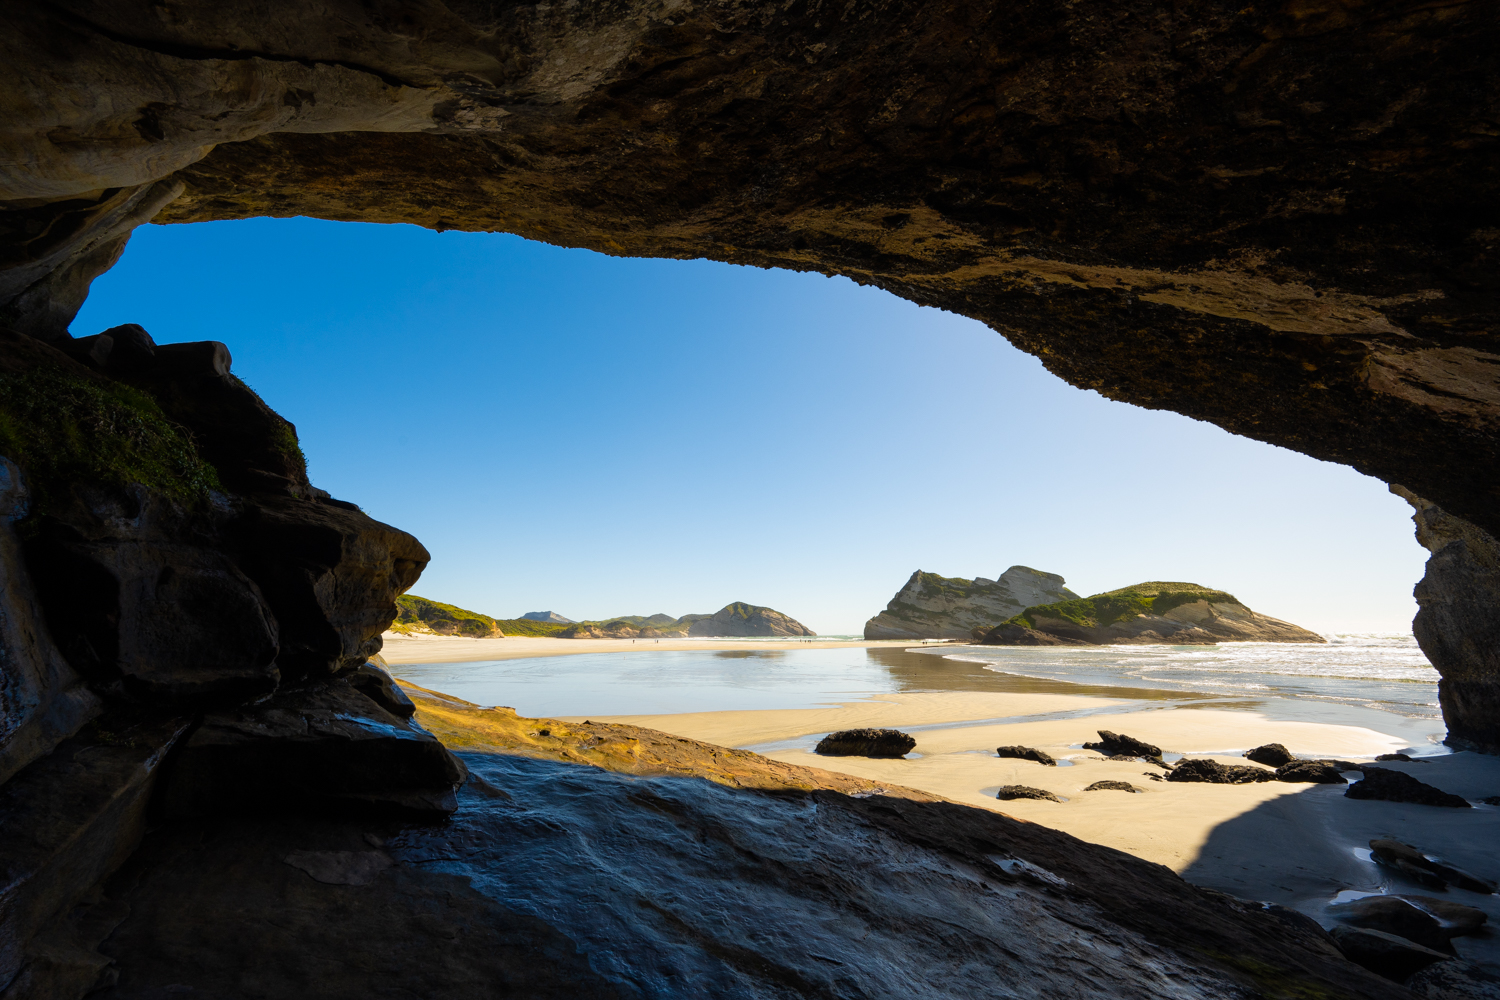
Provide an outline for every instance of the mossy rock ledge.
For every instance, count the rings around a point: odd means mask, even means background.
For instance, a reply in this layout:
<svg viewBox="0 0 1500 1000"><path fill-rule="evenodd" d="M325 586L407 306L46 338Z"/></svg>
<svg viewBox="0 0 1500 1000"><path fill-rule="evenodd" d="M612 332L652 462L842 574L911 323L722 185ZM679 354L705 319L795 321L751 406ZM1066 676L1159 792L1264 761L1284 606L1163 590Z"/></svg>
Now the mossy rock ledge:
<svg viewBox="0 0 1500 1000"><path fill-rule="evenodd" d="M1033 606L977 637L980 645L1084 645L1151 644L1196 645L1243 641L1303 643L1326 643L1326 638L1305 628L1252 611L1231 594L1192 583L1150 581L1082 598Z"/></svg>

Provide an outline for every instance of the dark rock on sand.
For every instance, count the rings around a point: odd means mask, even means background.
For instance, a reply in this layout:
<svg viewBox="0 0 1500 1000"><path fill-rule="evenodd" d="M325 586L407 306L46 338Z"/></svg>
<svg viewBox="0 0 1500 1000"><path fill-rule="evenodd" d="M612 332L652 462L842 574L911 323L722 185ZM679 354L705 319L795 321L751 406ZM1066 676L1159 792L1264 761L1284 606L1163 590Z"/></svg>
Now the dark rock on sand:
<svg viewBox="0 0 1500 1000"><path fill-rule="evenodd" d="M1500 976L1493 971L1473 964L1455 960L1451 960L1432 964L1406 979L1404 985L1415 994L1428 1000L1500 1000Z"/></svg>
<svg viewBox="0 0 1500 1000"><path fill-rule="evenodd" d="M1006 623L992 628L978 627L972 630L971 637L976 643L987 645L1025 646L1085 646L1093 645L1085 640L1050 634L1015 623Z"/></svg>
<svg viewBox="0 0 1500 1000"><path fill-rule="evenodd" d="M1329 913L1345 924L1394 934L1429 948L1451 954L1452 950L1448 940L1453 936L1435 916L1404 898L1397 896L1371 896L1329 906Z"/></svg>
<svg viewBox="0 0 1500 1000"><path fill-rule="evenodd" d="M1149 758L1161 758L1162 750L1158 747L1126 735L1101 730L1097 733L1101 739L1097 742L1086 742L1082 744L1083 748L1099 751L1110 757L1122 756L1130 758L1140 757Z"/></svg>
<svg viewBox="0 0 1500 1000"><path fill-rule="evenodd" d="M1056 760L1050 755L1038 749L1021 746L1001 746L996 749L996 755L1001 758L1008 758L1030 760L1046 766L1056 766Z"/></svg>
<svg viewBox="0 0 1500 1000"><path fill-rule="evenodd" d="M1470 803L1463 798L1422 782L1408 774L1390 769L1365 765L1363 779L1351 785L1344 795L1353 799L1378 800L1458 808L1471 808Z"/></svg>
<svg viewBox="0 0 1500 1000"><path fill-rule="evenodd" d="M860 756L876 758L900 758L916 746L916 739L898 730L865 728L835 732L823 737L815 747L815 753L830 756Z"/></svg>
<svg viewBox="0 0 1500 1000"><path fill-rule="evenodd" d="M1278 767L1273 774L1278 781L1293 782L1331 784L1346 784L1348 780L1343 777L1338 769L1322 761L1295 761Z"/></svg>
<svg viewBox="0 0 1500 1000"><path fill-rule="evenodd" d="M1429 965L1451 958L1449 954L1429 948L1400 936L1379 930L1347 925L1341 925L1332 929L1331 936L1349 959L1369 970L1399 983Z"/></svg>
<svg viewBox="0 0 1500 1000"><path fill-rule="evenodd" d="M1379 755L1374 759L1378 761L1396 761L1412 763L1429 763L1425 760L1420 758L1414 758L1407 754L1403 753L1389 753Z"/></svg>
<svg viewBox="0 0 1500 1000"><path fill-rule="evenodd" d="M1292 763L1297 759L1284 745L1277 743L1271 743L1254 748L1245 752L1242 756L1254 762L1277 768Z"/></svg>
<svg viewBox="0 0 1500 1000"><path fill-rule="evenodd" d="M1441 887L1446 884L1483 894L1494 894L1497 890L1496 883L1429 857L1413 846L1389 839L1376 839L1369 842L1373 858L1378 862L1426 883Z"/></svg>
<svg viewBox="0 0 1500 1000"><path fill-rule="evenodd" d="M1083 791L1090 791L1113 790L1130 792L1135 793L1142 791L1128 782L1116 780L1101 780L1093 783L1086 787Z"/></svg>
<svg viewBox="0 0 1500 1000"><path fill-rule="evenodd" d="M1477 932L1488 922L1488 914L1481 909L1448 900L1425 896L1404 895L1395 898L1403 899L1433 916L1439 923L1448 937L1463 937Z"/></svg>
<svg viewBox="0 0 1500 1000"><path fill-rule="evenodd" d="M1031 799L1058 802L1063 801L1057 795L1047 790L1021 785L1005 785L998 789L996 797L1001 800Z"/></svg>
<svg viewBox="0 0 1500 1000"><path fill-rule="evenodd" d="M1260 782L1274 780L1275 772L1243 765L1226 765L1207 759L1185 759L1178 762L1175 768L1167 775L1166 780L1177 782L1195 782L1236 784Z"/></svg>

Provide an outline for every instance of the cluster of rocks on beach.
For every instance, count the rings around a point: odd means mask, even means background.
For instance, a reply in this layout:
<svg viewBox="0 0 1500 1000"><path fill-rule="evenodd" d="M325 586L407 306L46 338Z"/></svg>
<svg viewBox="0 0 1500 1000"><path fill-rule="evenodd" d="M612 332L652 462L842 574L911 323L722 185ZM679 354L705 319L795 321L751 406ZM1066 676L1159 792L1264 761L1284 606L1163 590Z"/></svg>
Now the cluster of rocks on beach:
<svg viewBox="0 0 1500 1000"><path fill-rule="evenodd" d="M1463 961L1452 944L1455 937L1488 936L1486 910L1450 897L1442 898L1425 893L1495 895L1500 889L1492 878L1456 867L1414 845L1390 837L1369 840L1369 859L1397 880L1422 885L1424 893L1405 893L1392 890L1337 898L1323 907L1324 922L1287 907L1265 904L1313 927L1349 959L1428 998L1500 998L1500 969ZM1129 735L1099 729L1098 740L1077 745L1098 752L1100 760L1146 762L1159 770L1142 773L1147 780L1179 783L1246 784L1272 781L1347 786L1343 797L1455 809L1473 808L1471 801L1382 764L1426 762L1403 752L1380 754L1370 761L1299 757L1281 743L1263 744L1240 754L1250 763L1238 766L1206 758L1181 757ZM915 738L897 729L862 729L830 733L818 743L815 753L830 756L902 757L917 746ZM1004 784L994 794L1001 801L1067 802L1051 790L1022 784ZM1059 761L1049 752L1032 746L997 746L995 757L1057 768ZM1140 793L1147 790L1127 781L1108 779L1090 782L1082 791ZM1500 805L1500 795L1474 800L1483 805Z"/></svg>

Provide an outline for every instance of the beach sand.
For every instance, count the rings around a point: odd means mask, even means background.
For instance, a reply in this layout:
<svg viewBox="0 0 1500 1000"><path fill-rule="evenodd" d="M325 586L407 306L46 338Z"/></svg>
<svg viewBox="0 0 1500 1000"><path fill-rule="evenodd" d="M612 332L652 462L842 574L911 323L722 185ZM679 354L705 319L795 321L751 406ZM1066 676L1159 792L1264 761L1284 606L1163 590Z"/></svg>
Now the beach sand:
<svg viewBox="0 0 1500 1000"><path fill-rule="evenodd" d="M1099 753L1078 748L1101 728L1129 734L1173 752L1243 765L1243 750L1274 741L1301 755L1363 760L1402 749L1402 739L1358 726L1279 720L1254 711L1076 695L946 692L892 694L824 709L624 716L607 718L725 746L755 750L772 759L917 789L1038 823L1170 867L1194 883L1245 898L1290 905L1329 925L1327 906L1338 894L1435 893L1370 862L1367 847L1372 838L1395 838L1491 879L1500 878L1500 808L1488 805L1458 809L1347 799L1344 786L1269 782L1241 785L1166 782L1163 771L1147 763L1104 760ZM1380 763L1470 799L1500 794L1500 758L1459 752L1418 763ZM830 730L861 727L904 728L918 740L911 756L895 760L820 756L810 751L815 737ZM1500 961L1500 934L1456 939L1459 956L1475 961ZM997 745L1036 746L1070 765L1053 767L994 756ZM1049 790L1066 801L997 800L996 789L1009 783ZM1445 897L1489 911L1491 926L1500 925L1500 898L1453 889ZM1106 779L1130 782L1140 792L1084 791L1089 784Z"/></svg>
<svg viewBox="0 0 1500 1000"><path fill-rule="evenodd" d="M421 634L410 636L387 632L382 635L384 643L381 654L388 663L395 664L474 662L559 655L635 651L770 649L850 648L867 647L911 648L911 641L830 640L816 638L790 638L784 641L763 639L744 640L724 639L566 639L522 636L482 639Z"/></svg>

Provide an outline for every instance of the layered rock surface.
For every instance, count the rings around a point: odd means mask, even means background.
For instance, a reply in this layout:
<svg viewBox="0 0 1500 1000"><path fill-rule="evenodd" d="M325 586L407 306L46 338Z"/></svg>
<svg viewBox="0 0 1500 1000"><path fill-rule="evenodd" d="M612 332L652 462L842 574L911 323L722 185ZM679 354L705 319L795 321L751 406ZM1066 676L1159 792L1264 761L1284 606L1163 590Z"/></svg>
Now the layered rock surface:
<svg viewBox="0 0 1500 1000"><path fill-rule="evenodd" d="M702 637L810 636L817 634L783 613L767 607L750 605L743 602L733 602L712 615L691 622L687 631L688 636Z"/></svg>
<svg viewBox="0 0 1500 1000"><path fill-rule="evenodd" d="M203 994L355 998L399 990L418 996L487 997L502 992L538 997L863 997L1208 998L1337 994L1395 1000L1403 991L1342 959L1319 933L1253 905L1194 888L1166 869L985 810L630 726L528 719L415 690L421 722L459 751L471 774L452 820L441 826L252 818L160 829L78 921L94 910L119 914L96 950L112 961L102 999L136 1000L186 985Z"/></svg>
<svg viewBox="0 0 1500 1000"><path fill-rule="evenodd" d="M1327 642L1321 635L1291 624L1253 612L1229 594L1189 583L1151 582L1079 599L1032 607L979 637L979 643L993 645L1043 645L1174 644L1210 644L1235 641L1318 643Z"/></svg>
<svg viewBox="0 0 1500 1000"><path fill-rule="evenodd" d="M1012 566L994 580L979 577L972 580L945 577L917 570L884 610L866 623L863 634L866 639L970 638L976 628L989 629L1032 606L1077 598L1065 586L1063 577L1022 566Z"/></svg>

